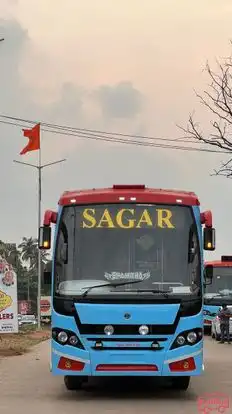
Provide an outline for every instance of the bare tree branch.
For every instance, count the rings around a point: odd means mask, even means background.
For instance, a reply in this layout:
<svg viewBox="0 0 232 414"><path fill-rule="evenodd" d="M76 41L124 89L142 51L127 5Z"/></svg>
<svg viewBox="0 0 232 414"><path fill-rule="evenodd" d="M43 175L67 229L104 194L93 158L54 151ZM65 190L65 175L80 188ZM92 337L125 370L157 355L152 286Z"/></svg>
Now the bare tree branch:
<svg viewBox="0 0 232 414"><path fill-rule="evenodd" d="M216 61L216 71L212 70L208 62L206 64L205 70L209 78L209 82L207 90L204 90L202 95L196 92L196 96L200 103L205 107L207 111L211 113L212 119L210 123L211 127L211 132L207 135L200 129L200 125L195 121L193 115L189 116L188 122L186 127L178 126L184 133L186 138L195 140L207 145L217 147L232 153L232 54L229 57L223 58L221 62ZM226 162L221 164L221 166L211 175L221 175L232 179L232 157Z"/></svg>

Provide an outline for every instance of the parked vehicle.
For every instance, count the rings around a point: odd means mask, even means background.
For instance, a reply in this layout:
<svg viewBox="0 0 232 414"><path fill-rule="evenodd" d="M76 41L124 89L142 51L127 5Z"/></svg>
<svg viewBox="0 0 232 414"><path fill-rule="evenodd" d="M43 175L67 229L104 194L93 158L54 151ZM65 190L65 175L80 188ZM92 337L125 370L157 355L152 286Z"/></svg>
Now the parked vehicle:
<svg viewBox="0 0 232 414"><path fill-rule="evenodd" d="M232 305L232 256L227 256L223 255L225 256L221 256L221 260L218 260L205 263L205 267L212 266L213 270L213 275L212 284L205 286L204 301L204 328L207 329L207 328L211 329L212 320L216 317L220 307L224 304L228 305Z"/></svg>
<svg viewBox="0 0 232 414"><path fill-rule="evenodd" d="M211 334L212 338L217 340L218 342L221 338L220 323L219 317L217 316L216 315L212 321L211 330ZM230 319L230 334L232 338L232 316ZM231 305L227 307L229 308L232 313L232 307Z"/></svg>
<svg viewBox="0 0 232 414"><path fill-rule="evenodd" d="M21 315L21 318L19 318L19 326L21 327L27 325L36 325L37 323L35 315Z"/></svg>

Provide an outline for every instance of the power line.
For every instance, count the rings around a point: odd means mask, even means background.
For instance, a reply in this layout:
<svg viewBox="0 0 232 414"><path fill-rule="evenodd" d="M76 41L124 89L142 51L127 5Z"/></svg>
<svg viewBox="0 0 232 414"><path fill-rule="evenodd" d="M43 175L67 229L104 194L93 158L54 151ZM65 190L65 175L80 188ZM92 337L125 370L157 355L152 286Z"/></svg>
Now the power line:
<svg viewBox="0 0 232 414"><path fill-rule="evenodd" d="M43 131L48 132L54 134L77 137L77 138L93 140L107 142L116 143L146 147L151 147L167 149L187 151L201 152L214 153L230 153L229 151L225 151L213 150L205 148L198 148L176 145L171 145L144 141L145 139L149 139L154 141L159 140L165 142L169 141L174 142L178 142L178 139L169 139L142 136L129 134L124 134L93 130L94 129L77 128L48 123L44 122L40 122L41 126L46 126L41 128ZM38 121L26 120L26 119L3 115L0 115L0 119L1 118L10 120L8 121L0 120L0 123L10 125L17 126L22 128L26 126L21 123L26 123L33 124L38 123ZM127 139L127 140L122 137L135 138L135 139ZM135 140L137 139L144 139L142 141Z"/></svg>
<svg viewBox="0 0 232 414"><path fill-rule="evenodd" d="M94 135L90 135L84 132L76 133L68 132L64 132L60 129L55 130L51 129L41 128L43 131L55 134L69 136L73 136L78 138L82 138L89 139L106 142L125 144L141 146L146 147L153 147L167 149L171 149L187 151L207 152L212 153L229 153L229 151L223 151L211 150L202 148L198 148L179 146L160 144L145 142L130 140L124 140L119 138L109 137L105 137ZM0 123L16 126L24 127L26 126L19 123L14 122L0 121ZM30 121L30 123L34 124L36 122ZM25 122L29 122L26 119ZM163 141L167 141L164 138Z"/></svg>
<svg viewBox="0 0 232 414"><path fill-rule="evenodd" d="M60 130L65 130L84 133L85 134L95 135L99 136L100 133L100 135L117 136L127 138L144 139L156 141L163 141L176 142L180 140L182 141L180 142L193 143L198 143L195 141L191 141L184 139L187 137L182 137L174 139L170 139L159 137L147 136L145 135L129 134L114 132L109 132L101 130L74 127L55 124L40 121L40 124L46 127L59 129ZM2 115L0 113L0 117L3 118L15 121L25 122L30 124L34 124L38 122L39 121L34 121L10 116Z"/></svg>

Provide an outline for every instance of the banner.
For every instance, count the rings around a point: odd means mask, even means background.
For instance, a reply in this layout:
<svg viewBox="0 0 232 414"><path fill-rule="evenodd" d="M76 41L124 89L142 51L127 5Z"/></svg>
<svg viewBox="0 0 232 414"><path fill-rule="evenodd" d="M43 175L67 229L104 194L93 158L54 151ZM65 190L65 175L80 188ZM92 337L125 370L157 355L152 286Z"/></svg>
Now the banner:
<svg viewBox="0 0 232 414"><path fill-rule="evenodd" d="M50 317L51 315L51 296L42 296L41 299L41 317Z"/></svg>
<svg viewBox="0 0 232 414"><path fill-rule="evenodd" d="M31 310L31 301L25 300L22 300L18 301L18 313L22 315L30 314Z"/></svg>
<svg viewBox="0 0 232 414"><path fill-rule="evenodd" d="M4 258L0 256L0 335L6 333L18 333L18 314L17 291L17 276L12 267Z"/></svg>

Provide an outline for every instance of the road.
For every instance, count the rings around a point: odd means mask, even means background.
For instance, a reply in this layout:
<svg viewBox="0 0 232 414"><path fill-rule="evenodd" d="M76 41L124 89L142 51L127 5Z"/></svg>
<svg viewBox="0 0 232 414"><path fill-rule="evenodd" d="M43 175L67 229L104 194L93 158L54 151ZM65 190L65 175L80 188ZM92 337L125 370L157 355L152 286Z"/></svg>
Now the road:
<svg viewBox="0 0 232 414"><path fill-rule="evenodd" d="M191 386L187 392L177 393L169 389L161 388L151 381L147 383L143 380L132 381L108 382L97 381L84 390L76 392L67 391L64 386L62 378L52 377L49 371L49 342L45 342L34 348L30 354L0 360L0 413L35 414L64 414L68 413L89 414L104 414L110 411L111 414L124 413L130 414L153 413L166 414L171 412L175 414L190 414L197 413L197 398L204 393L222 392L230 397L230 407L226 413L232 413L232 345L220 345L206 336L205 343L205 374L200 378L193 379Z"/></svg>

